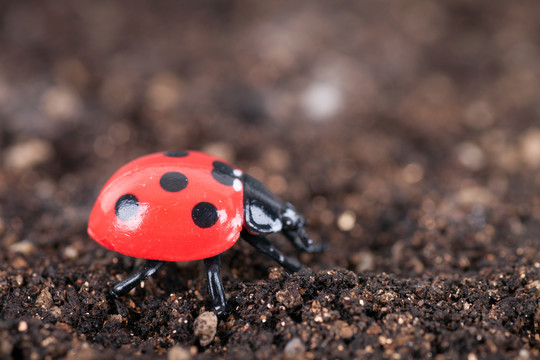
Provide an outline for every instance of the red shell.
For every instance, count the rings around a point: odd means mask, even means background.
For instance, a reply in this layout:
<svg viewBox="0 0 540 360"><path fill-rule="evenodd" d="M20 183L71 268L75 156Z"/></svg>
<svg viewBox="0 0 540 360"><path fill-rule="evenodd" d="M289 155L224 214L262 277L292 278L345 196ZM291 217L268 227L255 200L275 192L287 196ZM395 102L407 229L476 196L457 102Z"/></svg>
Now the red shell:
<svg viewBox="0 0 540 360"><path fill-rule="evenodd" d="M212 174L216 163L235 169L220 158L194 151L189 151L187 156L175 154L157 153L138 158L120 168L107 182L99 195L89 218L88 233L93 239L108 249L130 256L154 260L175 261L197 260L215 256L230 248L238 239L244 223L243 202L243 185L239 178L234 179L234 185L220 183ZM180 190L168 191L160 184L161 177L168 172L182 173L187 179L187 185ZM213 204L212 210L218 210L210 216L211 226L200 227L195 223L194 207L201 202ZM133 200L134 207L127 209L129 217L118 215L117 202L121 201L122 195ZM237 169L233 171L238 177L240 173Z"/></svg>

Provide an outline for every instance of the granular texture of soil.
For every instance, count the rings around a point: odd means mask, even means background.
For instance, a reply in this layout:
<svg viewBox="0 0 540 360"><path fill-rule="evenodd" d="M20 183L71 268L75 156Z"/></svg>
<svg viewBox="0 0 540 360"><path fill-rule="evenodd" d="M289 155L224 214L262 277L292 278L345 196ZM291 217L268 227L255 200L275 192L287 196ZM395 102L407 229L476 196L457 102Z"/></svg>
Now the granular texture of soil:
<svg viewBox="0 0 540 360"><path fill-rule="evenodd" d="M540 358L540 255L537 248L540 231L540 143L539 106L540 2L407 1L298 2L225 0L144 2L59 2L9 1L0 4L0 359L348 359L352 358L519 359ZM102 185L123 163L150 152L186 149L202 150L225 158L266 184L274 192L291 203L310 220L309 232L315 241L330 246L323 254L300 254L278 234L269 238L289 256L295 256L310 267L291 275L241 240L223 255L222 275L231 313L219 320L209 306L202 262L169 263L127 295L112 300L107 291L143 262L102 248L86 234L88 215Z"/></svg>

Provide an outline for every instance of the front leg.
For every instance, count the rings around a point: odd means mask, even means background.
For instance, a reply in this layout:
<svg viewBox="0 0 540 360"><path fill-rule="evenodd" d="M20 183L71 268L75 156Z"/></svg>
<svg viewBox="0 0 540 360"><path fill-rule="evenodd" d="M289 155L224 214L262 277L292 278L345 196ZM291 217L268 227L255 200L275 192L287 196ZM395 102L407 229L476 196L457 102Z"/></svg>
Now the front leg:
<svg viewBox="0 0 540 360"><path fill-rule="evenodd" d="M305 230L305 226L309 225L308 221L306 221L302 215L298 213L292 204L287 203L284 210L281 215L281 219L283 223L282 232L295 247L301 251L304 251L310 253L319 253L324 251L327 249L327 245L323 243L315 244L313 242Z"/></svg>
<svg viewBox="0 0 540 360"><path fill-rule="evenodd" d="M328 245L325 243L317 243L316 245L310 237L307 234L303 228L299 228L295 230L282 230L282 232L285 236L298 250L303 251L309 253L321 253L328 249Z"/></svg>
<svg viewBox="0 0 540 360"><path fill-rule="evenodd" d="M153 260L147 260L143 266L133 274L113 287L114 288L110 290L110 294L116 298L126 294L141 282L158 271L161 266L165 263L165 261Z"/></svg>
<svg viewBox="0 0 540 360"><path fill-rule="evenodd" d="M222 317L226 315L227 309L227 304L225 292L223 287L222 280L220 274L221 262L221 258L219 254L215 256L210 258L204 259L204 263L206 268L208 283L208 292L210 296L213 306L218 316Z"/></svg>
<svg viewBox="0 0 540 360"><path fill-rule="evenodd" d="M298 260L293 258L287 257L283 254L265 237L251 234L247 230L242 230L241 237L257 249L257 250L270 257L281 265L287 270L291 272L296 272L305 267Z"/></svg>

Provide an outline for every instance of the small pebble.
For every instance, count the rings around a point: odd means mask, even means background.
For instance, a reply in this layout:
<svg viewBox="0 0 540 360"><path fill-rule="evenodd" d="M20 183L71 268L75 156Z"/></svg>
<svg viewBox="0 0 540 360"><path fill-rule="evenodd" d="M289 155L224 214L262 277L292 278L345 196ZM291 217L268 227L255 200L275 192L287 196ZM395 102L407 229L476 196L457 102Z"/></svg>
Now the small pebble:
<svg viewBox="0 0 540 360"><path fill-rule="evenodd" d="M54 337L50 336L46 338L41 342L41 346L44 347L51 345L53 345L57 343L57 339Z"/></svg>
<svg viewBox="0 0 540 360"><path fill-rule="evenodd" d="M64 247L64 255L67 259L74 260L78 258L79 257L79 253L77 249L73 246L71 245Z"/></svg>
<svg viewBox="0 0 540 360"><path fill-rule="evenodd" d="M193 358L188 350L178 345L176 345L170 349L167 354L167 359L170 360L189 360Z"/></svg>
<svg viewBox="0 0 540 360"><path fill-rule="evenodd" d="M118 314L111 314L113 315L109 315L106 321L106 323L113 324L117 324L122 323L123 319L122 315Z"/></svg>
<svg viewBox="0 0 540 360"><path fill-rule="evenodd" d="M390 291L385 291L380 295L378 299L380 302L384 304L388 304L395 300L397 296L396 295L394 292Z"/></svg>
<svg viewBox="0 0 540 360"><path fill-rule="evenodd" d="M485 156L483 150L475 144L470 142L463 142L455 147L455 152L457 156L458 161L465 167L471 170L475 171L479 170L483 168L485 164Z"/></svg>
<svg viewBox="0 0 540 360"><path fill-rule="evenodd" d="M333 330L337 337L345 339L349 339L353 337L355 330L354 326L350 325L346 322L342 320L336 320L332 326Z"/></svg>
<svg viewBox="0 0 540 360"><path fill-rule="evenodd" d="M281 290L276 293L276 300L287 308L292 308L302 304L302 298L299 292L292 289L283 289L285 290Z"/></svg>
<svg viewBox="0 0 540 360"><path fill-rule="evenodd" d="M56 120L66 120L74 117L78 115L82 109L82 105L79 96L72 90L67 87L61 86L54 86L45 91L40 100L41 110L47 117Z"/></svg>
<svg viewBox="0 0 540 360"><path fill-rule="evenodd" d="M531 358L530 351L526 349L521 349L519 352L519 359L522 360L530 359Z"/></svg>
<svg viewBox="0 0 540 360"><path fill-rule="evenodd" d="M347 210L340 215L337 220L337 224L338 228L342 231L349 231L353 229L356 223L356 215L353 211Z"/></svg>
<svg viewBox="0 0 540 360"><path fill-rule="evenodd" d="M24 279L22 275L18 274L14 277L15 283L19 286L21 286L23 283Z"/></svg>
<svg viewBox="0 0 540 360"><path fill-rule="evenodd" d="M302 92L301 105L302 109L307 116L311 119L317 121L325 120L337 114L341 110L344 101L343 96L342 89L335 84L327 82L315 82Z"/></svg>
<svg viewBox="0 0 540 360"><path fill-rule="evenodd" d="M52 306L50 309L50 314L56 318L60 318L62 315L62 311L60 307L56 306Z"/></svg>
<svg viewBox="0 0 540 360"><path fill-rule="evenodd" d="M49 142L37 138L16 143L7 149L5 153L5 167L17 172L27 170L35 166L49 161L53 155L53 148Z"/></svg>
<svg viewBox="0 0 540 360"><path fill-rule="evenodd" d="M305 346L300 338L296 337L295 337L288 342L285 347L284 350L285 359L293 359L298 357L304 354L306 350Z"/></svg>
<svg viewBox="0 0 540 360"><path fill-rule="evenodd" d="M10 251L20 253L26 255L33 253L36 249L35 245L30 241L28 240L23 240L13 244L8 248Z"/></svg>
<svg viewBox="0 0 540 360"><path fill-rule="evenodd" d="M370 325L366 331L366 334L373 335L379 334L382 333L382 330L380 326L375 323L374 323Z"/></svg>
<svg viewBox="0 0 540 360"><path fill-rule="evenodd" d="M372 252L368 251L360 251L353 255L350 260L352 263L356 265L355 270L357 273L368 270L373 270L375 266L375 258Z"/></svg>
<svg viewBox="0 0 540 360"><path fill-rule="evenodd" d="M201 314L195 319L194 326L194 334L199 340L200 346L207 346L213 341L216 334L218 321L216 314L213 312L206 311Z"/></svg>
<svg viewBox="0 0 540 360"><path fill-rule="evenodd" d="M28 323L25 321L21 321L18 326L18 331L20 332L24 332L28 330Z"/></svg>
<svg viewBox="0 0 540 360"><path fill-rule="evenodd" d="M50 308L53 304L53 299L51 294L48 288L44 288L41 292L36 299L36 305L39 306L46 308Z"/></svg>

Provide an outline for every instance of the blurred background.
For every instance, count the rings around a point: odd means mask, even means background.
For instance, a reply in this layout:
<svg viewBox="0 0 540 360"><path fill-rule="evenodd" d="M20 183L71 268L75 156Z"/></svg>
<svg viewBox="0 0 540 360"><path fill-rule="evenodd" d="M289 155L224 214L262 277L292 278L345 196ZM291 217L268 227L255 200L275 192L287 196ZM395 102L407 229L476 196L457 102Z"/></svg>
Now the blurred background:
<svg viewBox="0 0 540 360"><path fill-rule="evenodd" d="M139 261L104 249L85 234L90 209L104 182L123 164L146 153L168 150L195 149L221 156L258 178L283 199L292 202L312 223L308 230L315 241L330 244L323 255L299 254L279 236L272 237L280 249L318 271L315 275L286 275L272 268L277 265L242 243L223 254L223 282L233 311L227 322L221 321L216 340L201 357L212 358L214 353L242 359L258 350L258 359L278 358L299 344L315 358L417 358L499 358L538 357L539 302L540 170L540 1L411 0L407 1L256 1L234 0L166 1L0 1L0 358L59 358L87 351L87 358L126 358L133 354L163 354L171 348L194 355L205 350L194 339L192 323L206 304L204 273L196 264L167 264L162 271L115 305L107 300L106 289L129 274ZM287 310L276 299L275 292L297 291Z"/></svg>
<svg viewBox="0 0 540 360"><path fill-rule="evenodd" d="M540 165L539 95L540 3L533 1L512 2L438 1L278 1L256 2L239 0L94 2L53 1L7 1L0 4L0 190L3 248L31 251L36 244L60 251L60 258L76 257L91 244L85 233L87 216L100 187L119 166L138 156L158 150L198 149L222 156L266 183L274 192L296 205L313 223L311 232L315 240L329 242L332 248L321 257L303 257L317 268L341 266L357 271L370 270L417 276L429 272L476 270L499 261L535 261L536 252L532 234L538 235L538 169Z"/></svg>

